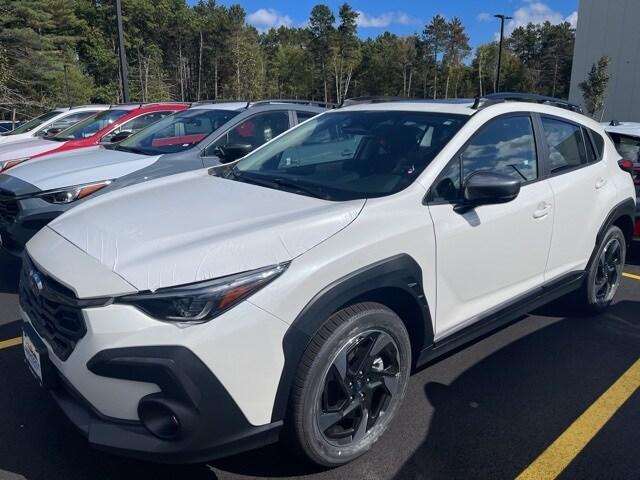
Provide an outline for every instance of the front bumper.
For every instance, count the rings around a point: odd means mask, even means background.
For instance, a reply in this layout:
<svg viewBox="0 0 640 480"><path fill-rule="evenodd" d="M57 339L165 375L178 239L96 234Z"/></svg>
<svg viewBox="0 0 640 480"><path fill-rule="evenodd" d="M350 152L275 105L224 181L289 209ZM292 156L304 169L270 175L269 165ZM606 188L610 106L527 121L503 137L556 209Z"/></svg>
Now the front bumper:
<svg viewBox="0 0 640 480"><path fill-rule="evenodd" d="M184 347L144 347L111 350L102 352L90 362L90 369L114 376L144 379L155 377L162 385L160 399L182 407L183 430L179 438L170 441L161 439L153 435L138 421L113 419L102 415L56 370L57 378L55 386L50 391L54 399L69 419L95 448L133 458L164 463L200 463L260 447L277 441L283 421L257 426L250 425L233 400L215 377L197 358L194 354Z"/></svg>
<svg viewBox="0 0 640 480"><path fill-rule="evenodd" d="M40 198L24 198L19 200L15 200L11 210L11 215L0 216L0 239L2 248L9 253L16 256L21 256L26 244L36 233L53 220L69 209L72 205L51 204Z"/></svg>

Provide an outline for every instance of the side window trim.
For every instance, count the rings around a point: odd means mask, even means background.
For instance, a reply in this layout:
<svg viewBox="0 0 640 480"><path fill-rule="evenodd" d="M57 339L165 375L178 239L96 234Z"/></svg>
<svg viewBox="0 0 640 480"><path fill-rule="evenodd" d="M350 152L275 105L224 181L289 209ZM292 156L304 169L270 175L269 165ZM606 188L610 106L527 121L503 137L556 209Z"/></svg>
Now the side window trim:
<svg viewBox="0 0 640 480"><path fill-rule="evenodd" d="M550 168L550 149L544 133L544 128L542 127L542 133L545 149L545 154L544 161L546 165L545 170L548 174L548 178L554 178L558 176L573 172L580 169L588 167L599 162L589 162L587 157L587 162L573 167L561 170L555 173L551 173ZM568 119L550 114L545 113L543 114L538 114L539 119L542 126L542 120L545 118L570 125L582 131L585 127L581 124ZM585 139L582 133L581 134L583 141L584 154L587 155Z"/></svg>
<svg viewBox="0 0 640 480"><path fill-rule="evenodd" d="M541 128L536 125L540 121L536 113L528 111L517 111L499 115L488 120L475 130L436 177L423 199L423 205L451 205L455 203L447 200L433 200L434 188L444 177L449 169L455 162L459 162L460 180L461 189L464 183L464 178L462 160L462 154L483 128L491 122L504 118L515 117L529 117L534 135L534 140L538 174L537 178L526 182L522 182L522 187L527 186L546 179L547 177L546 167L543 167L541 148L543 144L539 135L543 134Z"/></svg>

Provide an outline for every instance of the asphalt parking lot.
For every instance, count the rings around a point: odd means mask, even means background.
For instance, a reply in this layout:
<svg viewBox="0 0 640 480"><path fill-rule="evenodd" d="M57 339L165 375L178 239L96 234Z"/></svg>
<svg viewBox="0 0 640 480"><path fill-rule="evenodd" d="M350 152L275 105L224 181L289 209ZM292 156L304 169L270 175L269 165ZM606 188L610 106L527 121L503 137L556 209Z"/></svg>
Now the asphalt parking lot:
<svg viewBox="0 0 640 480"><path fill-rule="evenodd" d="M548 306L496 334L420 371L412 379L401 415L369 454L344 468L321 472L291 458L283 447L277 445L205 465L185 466L163 466L124 459L90 449L45 392L38 386L23 364L16 296L19 263L0 254L0 479L155 479L175 478L202 479L279 478L302 476L315 479L344 478L388 479L517 478L553 478L562 469L558 478L640 479L640 281L640 245L635 246L614 306L602 315L587 317L575 315L567 302Z"/></svg>

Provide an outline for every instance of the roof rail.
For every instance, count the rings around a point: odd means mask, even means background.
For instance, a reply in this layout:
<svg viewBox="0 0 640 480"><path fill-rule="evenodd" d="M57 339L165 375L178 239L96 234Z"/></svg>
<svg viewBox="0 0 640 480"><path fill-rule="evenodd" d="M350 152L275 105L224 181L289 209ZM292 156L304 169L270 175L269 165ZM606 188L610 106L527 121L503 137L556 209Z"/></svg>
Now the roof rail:
<svg viewBox="0 0 640 480"><path fill-rule="evenodd" d="M261 105L276 104L294 104L314 106L322 107L327 108L335 108L339 105L329 102L311 100L295 99L266 99L264 100L260 100L249 102L249 107L253 107Z"/></svg>
<svg viewBox="0 0 640 480"><path fill-rule="evenodd" d="M456 99L438 99L422 98L393 96L364 96L362 97L356 97L344 100L340 106L343 107L362 104L384 103L391 102L403 102L426 103L451 104L466 104L473 103L473 99L458 98Z"/></svg>
<svg viewBox="0 0 640 480"><path fill-rule="evenodd" d="M208 104L227 103L247 103L247 100L241 100L227 99L217 100L213 99L215 100L201 100L192 102L192 106L203 104Z"/></svg>
<svg viewBox="0 0 640 480"><path fill-rule="evenodd" d="M566 109L578 113L583 113L582 107L563 99L530 93L509 92L489 94L480 97L476 97L472 109L479 110L495 104L513 101L540 103Z"/></svg>
<svg viewBox="0 0 640 480"><path fill-rule="evenodd" d="M109 107L109 105L107 104L86 104L82 105L74 105L70 107L64 106L55 108L67 108L70 110L81 108L87 108L91 107L102 106Z"/></svg>

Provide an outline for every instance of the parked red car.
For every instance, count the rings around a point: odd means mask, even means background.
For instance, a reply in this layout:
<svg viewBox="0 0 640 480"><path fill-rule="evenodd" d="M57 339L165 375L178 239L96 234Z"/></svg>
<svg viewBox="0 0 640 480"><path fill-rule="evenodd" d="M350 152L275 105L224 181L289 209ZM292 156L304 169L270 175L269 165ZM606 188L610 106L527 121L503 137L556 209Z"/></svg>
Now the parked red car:
<svg viewBox="0 0 640 480"><path fill-rule="evenodd" d="M122 141L130 135L169 115L189 108L190 104L182 103L156 103L152 104L127 104L115 105L108 109L91 116L67 129L46 137L30 139L23 142L18 142L4 146L0 146L0 169L1 173L27 160L66 151Z"/></svg>

